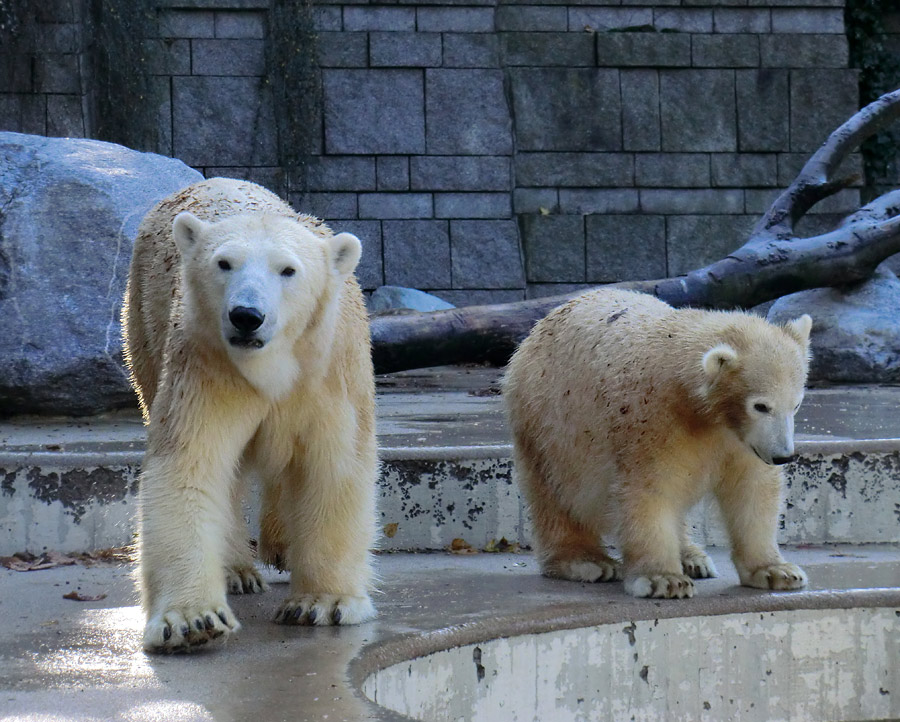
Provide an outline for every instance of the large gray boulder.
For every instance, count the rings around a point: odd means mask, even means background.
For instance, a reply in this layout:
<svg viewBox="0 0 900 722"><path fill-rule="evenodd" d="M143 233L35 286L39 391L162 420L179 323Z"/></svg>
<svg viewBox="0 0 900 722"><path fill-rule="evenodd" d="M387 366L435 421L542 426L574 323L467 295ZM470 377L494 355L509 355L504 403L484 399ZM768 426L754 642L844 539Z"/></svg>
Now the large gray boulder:
<svg viewBox="0 0 900 722"><path fill-rule="evenodd" d="M451 309L456 306L436 296L416 289L396 286L380 286L374 290L367 302L369 313L378 313L401 310L408 310L426 312Z"/></svg>
<svg viewBox="0 0 900 722"><path fill-rule="evenodd" d="M860 284L842 289L824 288L796 293L781 298L771 306L767 317L771 322L782 323L806 312L813 318L811 345L813 357L810 369L810 381L815 382L858 383L900 383L900 280L887 266L881 265L871 279Z"/></svg>
<svg viewBox="0 0 900 722"><path fill-rule="evenodd" d="M0 375L0 415L25 414L81 415L137 404L124 370L119 317L133 242L139 223L148 210L163 197L203 177L180 161L94 140L53 138L0 132Z"/></svg>

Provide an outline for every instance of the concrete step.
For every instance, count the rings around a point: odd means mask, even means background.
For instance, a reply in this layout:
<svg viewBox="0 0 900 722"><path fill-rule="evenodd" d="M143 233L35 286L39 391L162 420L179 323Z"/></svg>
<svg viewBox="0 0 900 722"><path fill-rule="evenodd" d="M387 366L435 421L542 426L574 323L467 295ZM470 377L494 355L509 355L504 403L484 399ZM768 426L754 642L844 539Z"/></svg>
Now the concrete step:
<svg viewBox="0 0 900 722"><path fill-rule="evenodd" d="M383 471L378 490L382 550L444 550L458 537L478 550L500 541L527 546L531 543L530 524L512 475L511 449L498 393L496 368L439 368L379 377L378 425ZM75 551L125 545L132 540L136 483L144 446L145 430L136 412L71 420L18 419L0 424L0 555L23 551ZM782 543L900 543L900 387L867 387L811 389L797 419L798 460L787 468L786 504L779 534ZM714 505L704 502L691 515L698 541L714 546L726 543ZM255 534L256 499L251 497L246 508Z"/></svg>

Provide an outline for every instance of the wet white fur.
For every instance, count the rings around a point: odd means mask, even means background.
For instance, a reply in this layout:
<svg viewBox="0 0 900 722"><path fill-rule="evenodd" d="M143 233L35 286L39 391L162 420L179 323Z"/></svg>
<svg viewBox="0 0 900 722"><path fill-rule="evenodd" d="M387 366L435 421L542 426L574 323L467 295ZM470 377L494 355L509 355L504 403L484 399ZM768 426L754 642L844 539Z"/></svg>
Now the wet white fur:
<svg viewBox="0 0 900 722"><path fill-rule="evenodd" d="M366 313L353 273L360 254L360 241L350 234L335 235L318 220L296 214L277 197L253 183L210 178L164 200L145 217L136 241L123 315L128 360L148 425L148 446L140 482L140 555L143 603L147 618L143 645L150 651L190 648L216 636L226 636L240 627L226 602L226 580L244 579L246 591L259 591L239 506L244 483L252 471L263 481L260 557L268 563L280 562L292 572L290 600L299 605L320 599L322 612L315 623L353 623L372 618L370 549L374 539L374 489L377 467L374 427L374 389ZM262 349L236 349L228 343L227 308L248 298L265 312ZM193 630L193 620L212 617L213 630ZM226 258L233 269L224 274L217 262ZM280 273L288 264L296 271L290 278Z"/></svg>
<svg viewBox="0 0 900 722"><path fill-rule="evenodd" d="M550 576L582 580L588 563L603 568L616 564L604 545L604 537L617 538L623 553L625 589L635 596L688 597L694 593L691 579L716 575L710 558L690 540L684 519L688 510L708 492L716 495L732 541L733 559L743 585L792 590L806 583L804 572L783 560L774 540L783 474L771 461L793 454L793 416L804 395L811 319L806 315L780 328L748 314L675 309L647 295L601 289L586 294L556 309L537 325L512 358L503 386L514 442L515 473L531 508L542 571Z"/></svg>

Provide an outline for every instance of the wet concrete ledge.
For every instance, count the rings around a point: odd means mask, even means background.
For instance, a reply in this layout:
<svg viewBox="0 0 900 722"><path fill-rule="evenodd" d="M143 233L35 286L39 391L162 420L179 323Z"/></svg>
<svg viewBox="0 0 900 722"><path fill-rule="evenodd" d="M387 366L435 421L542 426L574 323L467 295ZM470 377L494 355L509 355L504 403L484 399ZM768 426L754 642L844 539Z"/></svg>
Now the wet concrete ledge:
<svg viewBox="0 0 900 722"><path fill-rule="evenodd" d="M399 373L379 380L378 423L383 472L378 491L383 550L432 550L445 548L457 537L480 549L504 538L510 543L531 544L531 526L512 476L511 451L497 386L499 372L495 369L450 369ZM0 423L0 554L42 550L76 551L128 544L132 538L134 501L146 434L137 413L121 413L98 418L69 420L19 419ZM788 467L787 501L780 539L782 543L871 543L900 541L900 419L900 387L849 387L810 390L797 420L798 461ZM714 506L705 503L692 516L697 539L710 546L725 543ZM256 500L251 498L247 508L248 519L256 519Z"/></svg>

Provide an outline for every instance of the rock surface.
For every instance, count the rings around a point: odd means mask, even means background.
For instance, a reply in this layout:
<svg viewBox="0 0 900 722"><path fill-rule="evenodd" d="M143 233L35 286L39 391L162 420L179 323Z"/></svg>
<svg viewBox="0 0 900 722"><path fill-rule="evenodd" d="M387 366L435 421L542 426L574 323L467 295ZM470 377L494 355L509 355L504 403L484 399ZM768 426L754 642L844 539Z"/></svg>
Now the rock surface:
<svg viewBox="0 0 900 722"><path fill-rule="evenodd" d="M367 305L370 313L377 313L401 309L427 312L454 308L455 306L435 296L416 289L394 286L382 286L374 290L368 301Z"/></svg>
<svg viewBox="0 0 900 722"><path fill-rule="evenodd" d="M0 358L4 362L0 380L0 416L19 414L81 415L137 404L123 365L119 317L134 237L142 217L161 198L203 177L180 161L94 140L56 138L0 132Z"/></svg>
<svg viewBox="0 0 900 722"><path fill-rule="evenodd" d="M768 320L779 324L806 312L814 318L811 338L812 360L810 371L810 382L859 383L900 383L900 279L883 264L871 279L860 284L842 289L832 288L815 289L785 296L774 303L768 313Z"/></svg>

